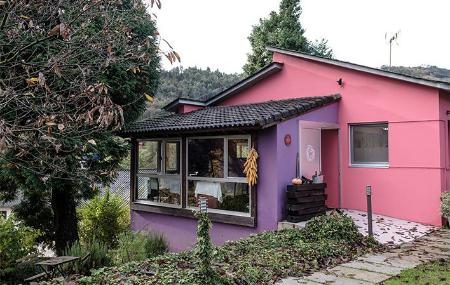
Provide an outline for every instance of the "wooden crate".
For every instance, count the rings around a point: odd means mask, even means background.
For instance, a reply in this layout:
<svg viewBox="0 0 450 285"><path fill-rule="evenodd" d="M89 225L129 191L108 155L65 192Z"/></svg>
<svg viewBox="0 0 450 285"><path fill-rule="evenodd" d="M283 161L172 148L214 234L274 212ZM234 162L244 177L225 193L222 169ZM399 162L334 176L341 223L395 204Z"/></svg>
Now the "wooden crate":
<svg viewBox="0 0 450 285"><path fill-rule="evenodd" d="M327 197L325 193L326 183L322 183L320 184L312 184L298 185L296 186L292 185L288 185L286 194L287 198L286 211L287 220L290 222L299 222L308 220L316 216L324 214L327 210L325 203Z"/></svg>

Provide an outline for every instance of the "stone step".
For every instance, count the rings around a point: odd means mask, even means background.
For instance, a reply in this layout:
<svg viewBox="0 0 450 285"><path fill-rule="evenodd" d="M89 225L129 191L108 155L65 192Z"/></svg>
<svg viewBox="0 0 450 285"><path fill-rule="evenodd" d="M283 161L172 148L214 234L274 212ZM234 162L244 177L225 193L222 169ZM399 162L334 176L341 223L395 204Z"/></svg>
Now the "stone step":
<svg viewBox="0 0 450 285"><path fill-rule="evenodd" d="M402 268L393 266L386 263L372 263L361 261L353 261L348 263L342 264L342 266L357 269L364 270L372 272L381 273L387 275L393 276L398 274L404 269Z"/></svg>
<svg viewBox="0 0 450 285"><path fill-rule="evenodd" d="M381 282L390 278L392 276L384 274L375 272L371 272L364 270L347 267L341 265L328 270L331 273L339 277L342 277L354 279L371 283L377 283Z"/></svg>
<svg viewBox="0 0 450 285"><path fill-rule="evenodd" d="M317 272L309 276L304 277L304 279L309 280L307 281L317 282L317 284L350 284L348 285L355 284L359 284L364 285L373 284L375 283L354 279L348 278L346 277L338 276L330 274L326 274L321 272Z"/></svg>

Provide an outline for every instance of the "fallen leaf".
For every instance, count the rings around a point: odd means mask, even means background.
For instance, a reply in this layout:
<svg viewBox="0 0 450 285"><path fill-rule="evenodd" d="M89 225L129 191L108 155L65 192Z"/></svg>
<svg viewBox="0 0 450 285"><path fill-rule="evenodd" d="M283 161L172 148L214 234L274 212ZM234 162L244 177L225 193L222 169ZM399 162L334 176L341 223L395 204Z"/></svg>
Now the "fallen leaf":
<svg viewBox="0 0 450 285"><path fill-rule="evenodd" d="M59 35L60 33L60 24L57 25L50 30L48 34L50 36Z"/></svg>
<svg viewBox="0 0 450 285"><path fill-rule="evenodd" d="M28 86L32 86L37 84L39 82L39 78L35 77L33 77L25 80Z"/></svg>
<svg viewBox="0 0 450 285"><path fill-rule="evenodd" d="M154 98L150 95L146 93L144 93L145 97L148 102L153 103L154 102Z"/></svg>

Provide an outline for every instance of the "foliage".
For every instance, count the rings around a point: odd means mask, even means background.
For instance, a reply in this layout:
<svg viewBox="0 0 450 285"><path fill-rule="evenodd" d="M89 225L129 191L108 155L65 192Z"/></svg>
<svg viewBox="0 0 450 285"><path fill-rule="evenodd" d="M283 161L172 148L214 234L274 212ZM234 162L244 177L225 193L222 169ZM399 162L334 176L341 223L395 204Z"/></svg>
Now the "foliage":
<svg viewBox="0 0 450 285"><path fill-rule="evenodd" d="M323 39L319 41L310 41L304 35L305 31L301 26L299 18L301 13L300 0L282 0L280 4L279 12L272 11L268 18L260 19L259 24L253 27L253 30L248 38L250 42L252 50L248 55L247 62L243 67L244 71L247 75L253 74L258 70L272 62L272 53L265 48L271 46L330 58L332 57L332 51L327 45L327 41Z"/></svg>
<svg viewBox="0 0 450 285"><path fill-rule="evenodd" d="M13 215L7 219L0 218L0 280L7 280L16 274L15 269L16 261L28 255L36 252L36 239L40 236L40 232L15 221Z"/></svg>
<svg viewBox="0 0 450 285"><path fill-rule="evenodd" d="M107 190L104 196L98 195L92 199L86 202L86 204L79 208L78 212L79 218L79 225L80 237L83 242L87 244L93 240L97 240L111 248L115 248L117 246L119 234L126 232L130 225L130 215L129 208L119 196L111 193Z"/></svg>
<svg viewBox="0 0 450 285"><path fill-rule="evenodd" d="M144 232L126 232L119 235L117 249L111 251L111 253L114 264L119 265L130 262L135 261L140 261L160 255L166 252L168 247L167 243L162 235L152 233Z"/></svg>
<svg viewBox="0 0 450 285"><path fill-rule="evenodd" d="M63 254L67 256L77 256L81 258L74 263L72 265L71 263L69 268L67 268L70 272L80 274L87 274L91 271L89 270L112 265L111 259L109 255L109 250L107 245L95 239L94 239L87 243L80 243L80 241L76 241L70 246L65 249Z"/></svg>
<svg viewBox="0 0 450 285"><path fill-rule="evenodd" d="M432 80L436 80L450 82L450 70L448 69L440 68L436 66L418 66L414 67L396 66L387 66L383 65L381 69L393 72L411 76L423 78Z"/></svg>
<svg viewBox="0 0 450 285"><path fill-rule="evenodd" d="M418 285L426 285L430 284L437 285L445 285L450 284L450 259L439 259L441 260L434 261L420 265L415 268L403 270L399 275L388 280L381 284L388 285L413 284Z"/></svg>
<svg viewBox="0 0 450 285"><path fill-rule="evenodd" d="M181 68L183 67L176 67L168 71L162 70L160 74L160 82L158 90L155 97L155 102L150 106L150 110L146 112L146 116L158 109L164 106L175 99L179 97L203 100L208 99L236 83L241 79L242 75L238 74L229 74L221 72L218 70L213 71L209 68L203 69L195 67Z"/></svg>
<svg viewBox="0 0 450 285"><path fill-rule="evenodd" d="M197 242L195 247L194 254L198 260L198 278L205 284L213 284L218 278L217 274L212 267L211 263L214 256L214 247L211 241L209 232L212 225L207 213L202 211L198 211L194 214L198 220L197 231Z"/></svg>
<svg viewBox="0 0 450 285"><path fill-rule="evenodd" d="M446 191L448 192L443 192L441 195L441 207L442 215L446 218L450 220L450 191Z"/></svg>
<svg viewBox="0 0 450 285"><path fill-rule="evenodd" d="M77 199L92 196L92 185L111 182L119 163L128 152L127 142L113 134L116 130L138 118L146 108L146 98L155 94L158 83L159 63L158 37L154 22L141 0L114 0L32 1L20 0L16 1L0 1L0 200L11 200L21 188L25 197L36 196L36 204L22 203L20 215L28 224L46 231L46 237L55 241L57 250L61 251L66 245L77 239L75 207ZM33 216L35 207L45 210L42 214L53 214L45 220L53 222L46 230ZM170 56L173 62L175 56L172 52Z"/></svg>
<svg viewBox="0 0 450 285"><path fill-rule="evenodd" d="M337 214L314 219L308 229L290 229L274 232L263 232L237 241L229 242L222 246L214 248L210 263L217 276L214 284L273 284L279 279L289 276L301 276L308 272L345 262L363 253L376 250L380 247L371 239L360 236L354 224L348 222L350 218ZM137 263L129 263L118 267L104 268L94 271L91 276L78 279L79 284L89 285L100 284L206 284L199 274L200 262L198 255L198 250L175 253L170 253ZM314 236L310 231L325 225L325 229L320 233ZM336 227L345 233L340 234L332 227ZM326 235L331 234L330 240Z"/></svg>

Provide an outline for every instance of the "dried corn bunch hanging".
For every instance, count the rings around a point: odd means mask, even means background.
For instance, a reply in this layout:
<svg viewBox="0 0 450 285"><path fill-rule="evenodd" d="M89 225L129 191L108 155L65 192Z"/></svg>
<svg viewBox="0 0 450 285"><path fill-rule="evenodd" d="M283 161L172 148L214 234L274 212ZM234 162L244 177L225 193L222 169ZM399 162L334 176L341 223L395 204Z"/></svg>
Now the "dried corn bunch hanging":
<svg viewBox="0 0 450 285"><path fill-rule="evenodd" d="M257 151L253 148L251 148L247 156L246 163L245 161L244 168L244 172L246 175L249 186L253 186L256 185L258 176L257 173L257 163L258 155Z"/></svg>

